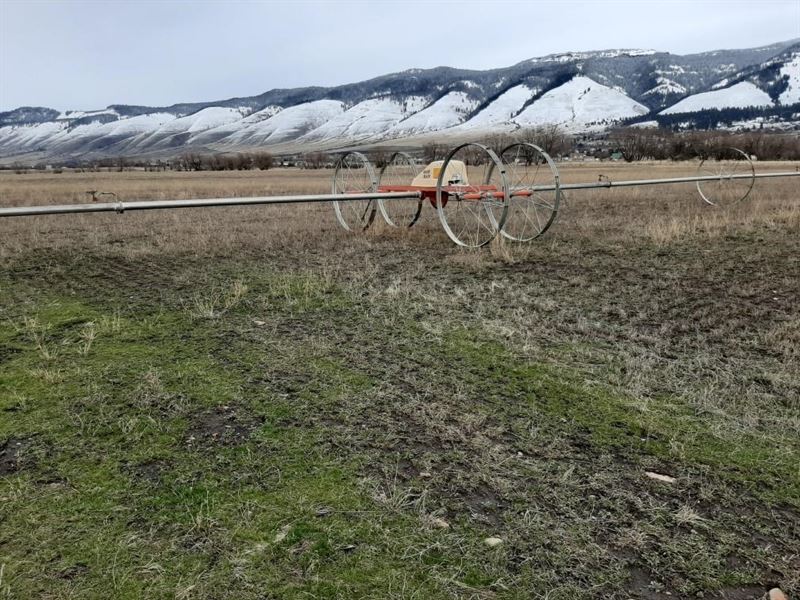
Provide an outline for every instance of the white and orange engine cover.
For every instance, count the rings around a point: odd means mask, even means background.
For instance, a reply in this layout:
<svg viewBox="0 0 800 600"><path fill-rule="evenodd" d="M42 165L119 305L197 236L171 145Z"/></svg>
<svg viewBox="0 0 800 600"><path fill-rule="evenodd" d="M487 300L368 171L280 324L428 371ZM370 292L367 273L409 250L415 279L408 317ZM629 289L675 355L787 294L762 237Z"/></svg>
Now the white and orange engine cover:
<svg viewBox="0 0 800 600"><path fill-rule="evenodd" d="M435 187L441 172L444 160L432 161L422 172L414 178L411 185L417 187ZM443 186L454 185L468 185L467 169L463 161L451 160L448 164L443 181Z"/></svg>

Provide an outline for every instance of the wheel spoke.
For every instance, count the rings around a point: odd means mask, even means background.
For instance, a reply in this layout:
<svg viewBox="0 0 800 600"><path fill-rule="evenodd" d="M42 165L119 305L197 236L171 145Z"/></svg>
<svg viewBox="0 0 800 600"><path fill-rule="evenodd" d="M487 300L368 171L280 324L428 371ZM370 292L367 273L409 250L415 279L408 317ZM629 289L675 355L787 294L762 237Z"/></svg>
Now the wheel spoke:
<svg viewBox="0 0 800 600"><path fill-rule="evenodd" d="M698 181L696 187L703 200L709 204L725 208L742 201L747 197L754 184L754 169L749 156L737 148L730 148L726 152L731 158L709 164L709 161L702 161L698 167L698 176L713 176L718 178L714 180ZM711 172L712 167L716 167L716 173ZM750 177L743 177L746 173Z"/></svg>
<svg viewBox="0 0 800 600"><path fill-rule="evenodd" d="M379 185L382 190L386 186L409 186L416 175L416 165L410 155L402 152L398 152L393 155L380 172ZM422 206L422 202L414 202L403 200L378 199L377 205L386 223L395 227L411 227L417 222Z"/></svg>
<svg viewBox="0 0 800 600"><path fill-rule="evenodd" d="M480 247L492 240L498 234L498 224L504 221L509 209L508 198L508 179L514 180L518 175L515 169L506 170L503 164L493 151L478 144L465 144L453 150L442 164L442 180L437 189L437 212L440 221L448 236L459 245L470 247ZM449 186L443 177L451 174L453 169L461 174L462 182L458 185ZM445 194L442 188L446 186L451 188L448 200L444 202ZM465 199L467 195L475 198Z"/></svg>
<svg viewBox="0 0 800 600"><path fill-rule="evenodd" d="M509 197L511 208L501 233L504 237L516 241L530 241L546 232L557 216L560 193L557 170L551 159L539 148L531 144L518 143L507 147L501 154L502 159L513 174L513 190L527 193ZM520 168L520 159L524 156L524 168ZM540 190L536 187L544 187L548 190Z"/></svg>
<svg viewBox="0 0 800 600"><path fill-rule="evenodd" d="M345 195L356 193L365 193L375 191L375 181L374 172L371 165L366 157L359 153L353 152L344 155L337 163L334 178L333 193ZM334 208L338 220L345 229L356 232L367 228L372 221L375 213L375 208L372 200L345 200L342 202L334 201Z"/></svg>

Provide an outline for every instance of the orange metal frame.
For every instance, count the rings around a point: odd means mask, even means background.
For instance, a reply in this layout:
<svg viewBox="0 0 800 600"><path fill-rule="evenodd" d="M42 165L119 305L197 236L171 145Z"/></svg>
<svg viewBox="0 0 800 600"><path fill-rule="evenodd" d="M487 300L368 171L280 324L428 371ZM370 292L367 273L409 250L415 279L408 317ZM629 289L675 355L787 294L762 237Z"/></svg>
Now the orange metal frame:
<svg viewBox="0 0 800 600"><path fill-rule="evenodd" d="M393 185L379 186L378 192L412 192L417 191L421 193L424 199L428 199L432 206L436 207L436 187L411 186ZM494 196L499 199L503 198L503 192L497 192L497 186L485 185L479 186L442 186L443 198L443 204L446 204L450 193L454 193L463 190L463 187L469 187L470 189L482 192L494 192ZM461 194L461 199L468 200L480 200L483 196L479 193L474 193ZM524 195L521 193L515 192L514 195ZM525 190L524 192L530 193Z"/></svg>

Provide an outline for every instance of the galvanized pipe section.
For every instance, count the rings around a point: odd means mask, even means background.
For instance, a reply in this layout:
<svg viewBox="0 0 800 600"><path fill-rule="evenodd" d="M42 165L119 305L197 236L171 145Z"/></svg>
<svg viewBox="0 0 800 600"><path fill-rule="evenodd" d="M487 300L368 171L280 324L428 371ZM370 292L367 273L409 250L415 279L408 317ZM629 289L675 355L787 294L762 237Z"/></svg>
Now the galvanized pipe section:
<svg viewBox="0 0 800 600"><path fill-rule="evenodd" d="M419 199L423 196L420 191L409 192L377 192L353 194L341 194L220 198L152 201L140 201L63 205L43 205L8 207L0 207L0 217L34 216L43 215L112 212L122 213L127 211L228 206L286 204L301 203L320 203L336 201L340 202L379 199ZM725 181L735 179L790 177L800 176L800 172L776 172L771 173L718 176L713 175L673 178L591 182L559 185L561 190L575 190L686 183L702 181ZM534 191L551 191L557 188L553 185L529 187Z"/></svg>
<svg viewBox="0 0 800 600"><path fill-rule="evenodd" d="M557 187L562 190L574 190L652 185L686 183L704 181L727 181L735 179L745 179L779 177L795 177L800 176L800 172L774 172L776 173L750 174L744 174L723 176L715 175L674 178L629 180L618 181L606 180L595 182L568 184L562 184ZM511 191L511 196L525 196L530 195L530 191L549 191L556 190L556 185L534 186ZM463 194L460 198L470 200L479 200L486 196L479 194ZM502 194L487 192L484 195L502 198Z"/></svg>
<svg viewBox="0 0 800 600"><path fill-rule="evenodd" d="M700 181L726 181L734 179L768 178L773 177L795 177L800 176L800 172L774 172L776 173L747 174L724 176L715 175L657 179L650 179L615 181L605 181L569 184L563 184L559 186L561 190L573 190L636 186L670 184L697 182ZM537 191L550 191L556 189L556 185L549 185L547 186L534 186L530 189Z"/></svg>
<svg viewBox="0 0 800 600"><path fill-rule="evenodd" d="M102 212L113 212L122 213L127 211L144 210L249 205L267 205L278 204L338 202L379 199L421 199L421 192L401 192L312 195L223 198L152 201L140 201L63 205L46 205L0 208L0 217L28 216Z"/></svg>

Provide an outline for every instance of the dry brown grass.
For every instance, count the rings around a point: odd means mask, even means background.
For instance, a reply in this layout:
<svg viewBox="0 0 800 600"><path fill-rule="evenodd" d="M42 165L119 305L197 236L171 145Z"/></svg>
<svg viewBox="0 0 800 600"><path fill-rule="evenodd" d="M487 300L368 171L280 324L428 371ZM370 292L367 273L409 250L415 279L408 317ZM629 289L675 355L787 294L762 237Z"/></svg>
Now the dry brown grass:
<svg viewBox="0 0 800 600"><path fill-rule="evenodd" d="M231 207L226 209L194 209L135 213L74 215L11 219L0 222L3 240L0 256L38 248L59 248L108 249L111 253L130 255L153 252L170 252L200 254L226 253L244 248L261 248L284 244L289 238L302 239L304 229L315 234L336 224L330 206ZM329 192L329 172L280 169L266 172L168 172L78 173L17 175L9 172L0 175L0 204L4 206L90 202L86 190L114 192L121 201L276 195Z"/></svg>
<svg viewBox="0 0 800 600"><path fill-rule="evenodd" d="M38 248L65 248L103 250L128 255L169 252L209 255L262 250L275 247L312 248L322 239L349 240L339 228L329 205L299 205L175 210L140 213L52 216L0 220L0 257ZM613 241L642 237L662 245L687 236L717 236L741 228L780 226L797 227L800 222L800 210L796 195L797 179L758 180L749 200L732 209L720 210L702 203L692 184L600 190L571 191L564 197L559 218L546 239L600 238ZM329 192L331 170L276 169L264 172L214 172L32 173L20 175L9 172L0 173L0 206L89 202L88 190L114 192L120 200L174 199L271 195ZM561 165L562 182L596 181L601 174L614 180L694 175L695 163L566 163ZM450 245L441 232L433 209L427 204L420 223L411 231L393 231L377 222L368 234L395 237L408 241L431 236L445 245ZM491 254L511 262L528 252L523 246L506 249L502 243L493 244ZM758 163L759 171L795 170L794 163Z"/></svg>
<svg viewBox="0 0 800 600"><path fill-rule="evenodd" d="M665 244L689 236L705 237L722 235L736 229L775 225L797 226L800 221L800 206L797 195L798 179L787 178L775 180L757 180L749 197L742 203L727 209L708 206L699 196L694 184L685 184L577 191L568 191L560 224L589 237L601 236L616 241L640 237L649 239L658 244ZM571 165L561 167L562 182L568 183L597 180L600 173L614 181L648 178L668 178L696 175L696 163L605 163L593 166ZM758 163L756 172L795 171L796 163Z"/></svg>

